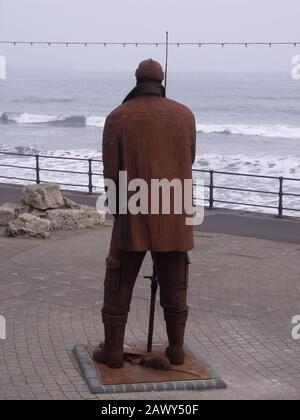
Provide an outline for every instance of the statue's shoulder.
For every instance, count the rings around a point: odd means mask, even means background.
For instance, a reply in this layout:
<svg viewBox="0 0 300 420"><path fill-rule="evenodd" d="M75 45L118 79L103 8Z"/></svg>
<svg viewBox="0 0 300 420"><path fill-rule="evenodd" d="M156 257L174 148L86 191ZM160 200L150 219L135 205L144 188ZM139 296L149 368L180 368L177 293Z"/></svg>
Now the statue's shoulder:
<svg viewBox="0 0 300 420"><path fill-rule="evenodd" d="M167 98L166 100L165 98L166 104L169 108L173 110L184 114L193 118L194 118L194 115L192 111L185 105L177 101L170 99Z"/></svg>
<svg viewBox="0 0 300 420"><path fill-rule="evenodd" d="M107 119L111 120L116 119L120 117L124 114L125 108L124 110L124 106L123 104L119 106L110 113L107 117Z"/></svg>

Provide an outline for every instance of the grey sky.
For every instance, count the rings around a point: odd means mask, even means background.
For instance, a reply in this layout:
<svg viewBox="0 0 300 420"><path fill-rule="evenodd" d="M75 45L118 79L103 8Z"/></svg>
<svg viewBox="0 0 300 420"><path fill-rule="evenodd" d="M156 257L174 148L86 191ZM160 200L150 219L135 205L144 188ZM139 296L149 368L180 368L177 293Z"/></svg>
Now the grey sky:
<svg viewBox="0 0 300 420"><path fill-rule="evenodd" d="M0 0L0 40L7 40L126 41L163 41L166 29L170 31L170 41L177 41L300 41L300 0L292 0L142 0ZM0 54L5 55L9 66L16 67L48 67L78 69L133 69L141 59L152 57L164 62L164 48L106 47L50 47L0 47ZM300 48L284 47L251 47L247 49L240 47L204 47L200 49L196 47L172 47L170 53L170 68L176 70L192 70L283 71L290 71L292 55L300 54Z"/></svg>

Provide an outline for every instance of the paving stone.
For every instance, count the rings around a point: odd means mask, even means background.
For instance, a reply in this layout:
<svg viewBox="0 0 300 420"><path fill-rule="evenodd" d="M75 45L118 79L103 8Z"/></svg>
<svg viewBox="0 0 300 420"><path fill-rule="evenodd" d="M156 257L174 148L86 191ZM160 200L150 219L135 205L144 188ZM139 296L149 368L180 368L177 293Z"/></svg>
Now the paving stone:
<svg viewBox="0 0 300 420"><path fill-rule="evenodd" d="M220 234L205 235L196 233L196 249L190 254L192 259L189 294L190 314L187 332L187 340L198 346L208 361L229 385L227 390L212 391L200 393L190 392L169 392L121 395L127 400L146 399L300 399L300 375L299 342L291 338L292 316L300 314L300 284L299 245L281 243L252 238L246 238ZM50 241L25 241L6 238L0 229L0 314L6 316L8 337L0 346L0 399L119 399L118 395L92 396L82 378L72 354L72 347L78 343L99 342L103 336L101 313L106 254L109 247L111 226L101 226L94 229L70 232L54 232ZM136 284L126 336L126 340L146 342L150 291L149 282L142 277L151 272L151 262L148 256ZM157 301L154 341L166 340L164 317ZM261 257L261 259L241 258L241 254Z"/></svg>

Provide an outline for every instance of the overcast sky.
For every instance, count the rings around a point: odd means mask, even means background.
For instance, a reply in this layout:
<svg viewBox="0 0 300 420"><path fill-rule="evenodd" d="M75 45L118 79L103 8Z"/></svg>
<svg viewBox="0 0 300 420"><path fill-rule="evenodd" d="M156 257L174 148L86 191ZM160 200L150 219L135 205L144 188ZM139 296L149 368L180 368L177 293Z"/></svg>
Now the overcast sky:
<svg viewBox="0 0 300 420"><path fill-rule="evenodd" d="M170 41L202 42L227 41L300 41L300 0L128 0L0 0L0 40L81 41L164 41L165 31L170 30ZM6 55L8 67L48 67L78 69L134 69L138 61L151 57L164 62L164 48L159 48L85 47L4 47L0 45L0 54ZM196 47L172 47L170 53L170 70L185 70L290 71L292 55L300 54L300 48L284 47L251 47L247 49L240 47L204 47L200 49Z"/></svg>

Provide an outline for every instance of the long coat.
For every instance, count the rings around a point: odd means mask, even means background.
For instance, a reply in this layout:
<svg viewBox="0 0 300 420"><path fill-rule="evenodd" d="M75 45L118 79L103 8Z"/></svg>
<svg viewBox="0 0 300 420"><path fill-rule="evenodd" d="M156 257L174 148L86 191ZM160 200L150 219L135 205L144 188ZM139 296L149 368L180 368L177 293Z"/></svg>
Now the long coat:
<svg viewBox="0 0 300 420"><path fill-rule="evenodd" d="M113 180L118 187L119 177L119 171L127 171L128 183L136 178L145 180L150 190L152 179L160 180L165 179L169 180L178 179L182 182L186 179L192 179L192 166L195 156L196 128L194 115L188 108L181 104L163 97L161 88L151 83L139 86L128 96L126 101L109 115L106 121L103 137L103 155L104 177ZM158 214L117 214L115 218L114 240L117 244L118 249L126 251L188 251L194 247L192 226L186 225L187 213L176 214L171 204L171 214L162 214L161 208ZM149 194L149 206L151 210L151 199ZM128 193L128 198L134 193ZM172 200L175 195L171 194Z"/></svg>

